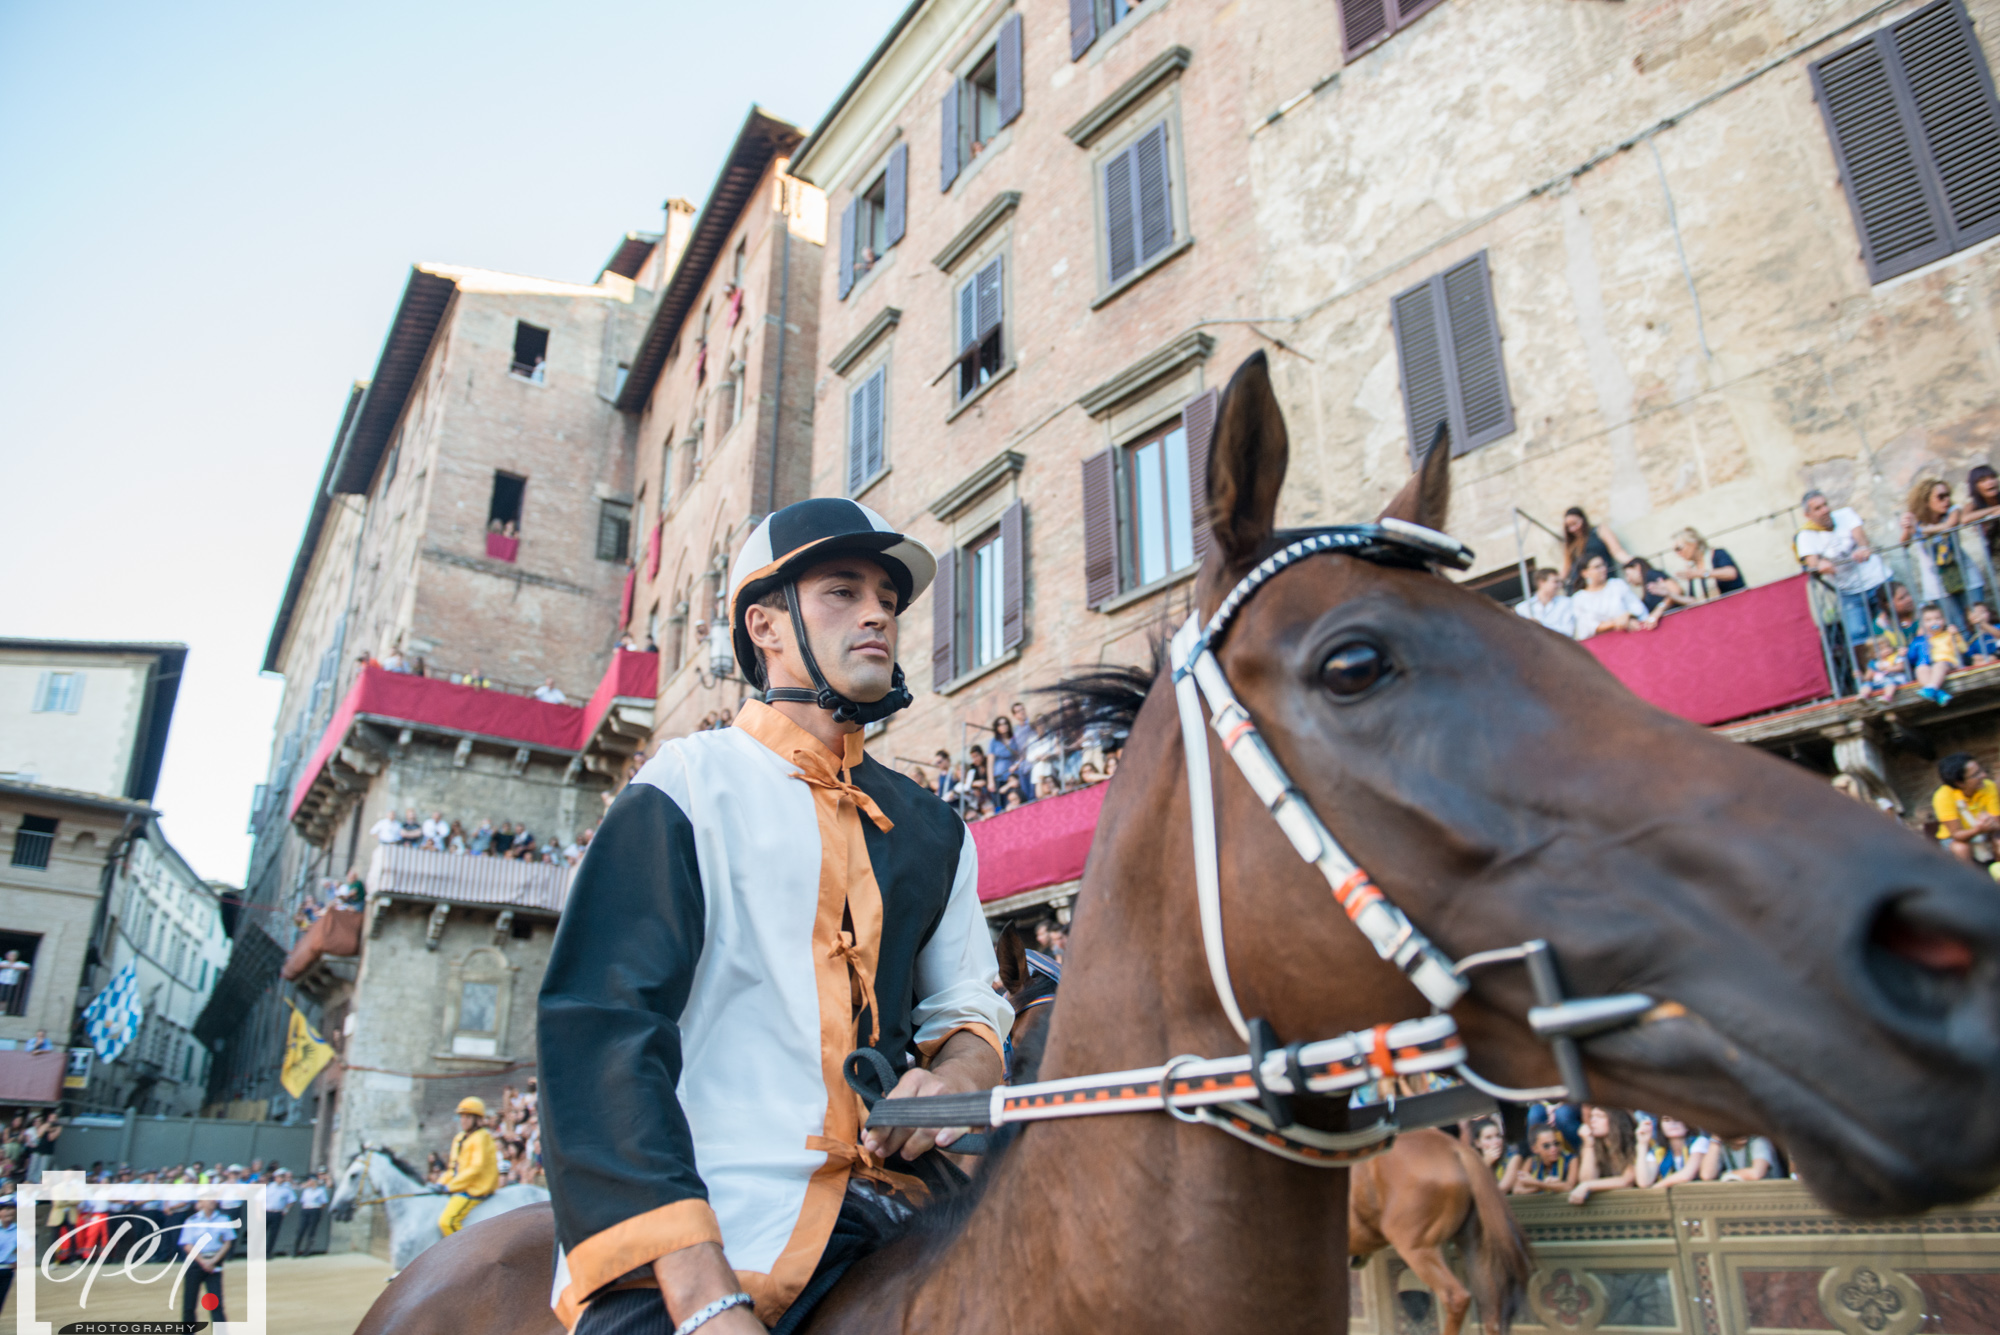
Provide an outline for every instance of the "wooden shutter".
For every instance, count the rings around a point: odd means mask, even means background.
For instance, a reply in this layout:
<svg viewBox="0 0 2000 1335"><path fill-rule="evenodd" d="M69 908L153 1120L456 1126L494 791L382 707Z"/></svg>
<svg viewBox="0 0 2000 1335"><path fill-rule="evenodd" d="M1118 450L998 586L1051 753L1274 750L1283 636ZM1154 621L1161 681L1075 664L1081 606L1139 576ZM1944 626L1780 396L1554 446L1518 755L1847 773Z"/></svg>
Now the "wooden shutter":
<svg viewBox="0 0 2000 1335"><path fill-rule="evenodd" d="M1069 10L1073 61L1081 58L1093 43L1096 35L1095 0L1069 0Z"/></svg>
<svg viewBox="0 0 2000 1335"><path fill-rule="evenodd" d="M1486 253L1482 251L1439 275L1450 338L1453 385L1457 395L1458 418L1453 425L1454 458L1510 433L1514 427Z"/></svg>
<svg viewBox="0 0 2000 1335"><path fill-rule="evenodd" d="M949 547L938 556L936 573L931 588L933 615L933 643L932 648L933 690L941 691L955 676L955 648L954 641L957 619L957 591L956 569L958 552Z"/></svg>
<svg viewBox="0 0 2000 1335"><path fill-rule="evenodd" d="M1164 121L1141 136L1132 149L1138 231L1136 243L1141 264L1170 248L1174 234L1165 125Z"/></svg>
<svg viewBox="0 0 2000 1335"><path fill-rule="evenodd" d="M1024 638L1024 506L1018 499L1003 512L1000 527L1000 539L1002 546L1002 593L1001 650L1005 652L1019 647Z"/></svg>
<svg viewBox="0 0 2000 1335"><path fill-rule="evenodd" d="M1427 448L1439 424L1450 419L1450 402L1440 314L1437 308L1435 279L1428 279L1392 299L1392 321L1397 348L1413 466L1422 464L1420 450Z"/></svg>
<svg viewBox="0 0 2000 1335"><path fill-rule="evenodd" d="M976 274L961 287L958 297L957 327L956 331L958 347L961 355L977 345L977 298L978 278Z"/></svg>
<svg viewBox="0 0 2000 1335"><path fill-rule="evenodd" d="M1107 238L1108 280L1114 285L1136 268L1139 262L1135 236L1136 210L1133 186L1133 151L1128 148L1108 159L1104 168L1104 183Z"/></svg>
<svg viewBox="0 0 2000 1335"><path fill-rule="evenodd" d="M1341 20L1343 60L1349 59L1383 39L1391 30L1393 18L1389 5L1390 0L1338 0L1337 6Z"/></svg>
<svg viewBox="0 0 2000 1335"><path fill-rule="evenodd" d="M1211 517L1208 480L1215 426L1219 407L1219 390L1209 389L1189 400L1182 411L1186 443L1194 557L1198 564L1205 559L1211 544Z"/></svg>
<svg viewBox="0 0 2000 1335"><path fill-rule="evenodd" d="M996 257L979 271L976 278L977 294L977 338L982 341L1001 324L1003 316L1002 283L1002 257Z"/></svg>
<svg viewBox="0 0 2000 1335"><path fill-rule="evenodd" d="M844 300L854 285L854 262L858 201L851 199L841 214L838 268L838 298Z"/></svg>
<svg viewBox="0 0 2000 1335"><path fill-rule="evenodd" d="M888 159L885 177L886 244L890 249L900 242L906 232L908 143L899 143L892 150Z"/></svg>
<svg viewBox="0 0 2000 1335"><path fill-rule="evenodd" d="M1920 160L1921 153L1907 112L1899 99L1895 53L1884 33L1812 66L1812 75L1872 283L1940 259L1952 251L1940 200Z"/></svg>
<svg viewBox="0 0 2000 1335"><path fill-rule="evenodd" d="M1094 609L1118 594L1117 528L1115 486L1115 450L1109 449L1082 461L1082 503L1086 604Z"/></svg>
<svg viewBox="0 0 2000 1335"><path fill-rule="evenodd" d="M867 395L868 381L852 389L850 396L850 422L846 476L846 492L850 496L858 492L865 478L867 429Z"/></svg>
<svg viewBox="0 0 2000 1335"><path fill-rule="evenodd" d="M884 467L886 365L877 369L863 386L866 402L866 426L864 467L866 471L864 481L879 474Z"/></svg>
<svg viewBox="0 0 2000 1335"><path fill-rule="evenodd" d="M1393 14L1393 30L1398 31L1407 26L1424 13L1438 5L1443 0L1388 0Z"/></svg>
<svg viewBox="0 0 2000 1335"><path fill-rule="evenodd" d="M941 105L941 191L949 191L960 173L960 129L959 120L962 85L959 80L953 79L943 98Z"/></svg>
<svg viewBox="0 0 2000 1335"><path fill-rule="evenodd" d="M996 65L999 126L1004 127L1010 124L1020 115L1023 105L1022 61L1023 52L1022 16L1016 14L1009 17L1001 26L996 47Z"/></svg>

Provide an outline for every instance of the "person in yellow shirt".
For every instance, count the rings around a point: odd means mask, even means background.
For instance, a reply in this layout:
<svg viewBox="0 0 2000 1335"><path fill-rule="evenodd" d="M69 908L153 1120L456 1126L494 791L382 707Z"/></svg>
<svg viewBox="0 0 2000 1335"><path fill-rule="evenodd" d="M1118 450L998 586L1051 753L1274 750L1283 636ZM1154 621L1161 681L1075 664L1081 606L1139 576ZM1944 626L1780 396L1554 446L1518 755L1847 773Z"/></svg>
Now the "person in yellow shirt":
<svg viewBox="0 0 2000 1335"><path fill-rule="evenodd" d="M462 1227L467 1216L477 1203L493 1194L499 1183L498 1152L494 1137L485 1127L486 1106L480 1098L467 1096L456 1106L462 1129L451 1142L448 1161L448 1175L442 1186L452 1195L438 1222L440 1232L448 1238Z"/></svg>
<svg viewBox="0 0 2000 1335"><path fill-rule="evenodd" d="M1964 861L1975 862L1974 840L1989 840L2000 831L2000 791L1977 760L1965 752L1955 752L1938 761L1938 771L1943 783L1933 794L1933 809L1938 821L1938 839L1947 844L1951 852Z"/></svg>

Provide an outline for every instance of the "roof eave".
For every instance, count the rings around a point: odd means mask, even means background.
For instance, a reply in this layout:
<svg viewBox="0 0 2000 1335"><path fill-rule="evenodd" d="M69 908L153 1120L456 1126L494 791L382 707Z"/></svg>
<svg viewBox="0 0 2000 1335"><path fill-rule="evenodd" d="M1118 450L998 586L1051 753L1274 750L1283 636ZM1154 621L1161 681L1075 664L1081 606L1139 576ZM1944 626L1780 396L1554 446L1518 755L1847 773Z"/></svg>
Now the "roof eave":
<svg viewBox="0 0 2000 1335"><path fill-rule="evenodd" d="M799 147L794 156L794 175L824 190L829 187L811 177L811 157L828 128L836 121L879 63L929 0L914 0L897 19L890 29L812 132Z"/></svg>

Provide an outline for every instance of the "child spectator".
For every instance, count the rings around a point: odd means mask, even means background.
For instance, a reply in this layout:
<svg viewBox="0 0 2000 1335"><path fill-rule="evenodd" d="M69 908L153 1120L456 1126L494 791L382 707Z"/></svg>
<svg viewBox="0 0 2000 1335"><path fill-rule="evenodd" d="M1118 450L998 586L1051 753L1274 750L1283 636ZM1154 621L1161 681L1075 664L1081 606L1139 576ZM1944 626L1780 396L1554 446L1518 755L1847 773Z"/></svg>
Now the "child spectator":
<svg viewBox="0 0 2000 1335"><path fill-rule="evenodd" d="M1967 610L1970 633L1967 644L1971 665L1976 667L1987 666L2000 661L2000 632L1996 632L1991 606L1986 601L1974 601Z"/></svg>
<svg viewBox="0 0 2000 1335"><path fill-rule="evenodd" d="M1521 1166L1514 1183L1513 1194L1531 1195L1546 1192L1567 1194L1576 1187L1578 1159L1566 1149L1561 1133L1552 1125L1544 1124L1533 1133L1530 1156Z"/></svg>
<svg viewBox="0 0 2000 1335"><path fill-rule="evenodd" d="M1940 706L1950 704L1952 696L1941 688L1949 674L1966 666L1967 648L1964 638L1955 627L1947 622L1944 612L1937 603L1926 604L1919 618L1918 633L1909 649L1909 661L1922 696Z"/></svg>
<svg viewBox="0 0 2000 1335"><path fill-rule="evenodd" d="M1936 767L1943 784L1933 793L1932 813L1937 823L1937 840L1947 843L1952 853L1965 862L1987 861L1990 856L1991 837L2000 831L2000 791L1977 760L1966 752L1955 752L1942 758Z"/></svg>
<svg viewBox="0 0 2000 1335"><path fill-rule="evenodd" d="M1534 593L1515 607L1519 615L1569 638L1576 638L1576 621L1572 597L1562 591L1562 575L1554 569L1542 568L1534 575Z"/></svg>
<svg viewBox="0 0 2000 1335"><path fill-rule="evenodd" d="M1892 636L1883 636L1873 642L1874 656L1859 693L1859 699L1866 700L1873 694L1878 695L1882 705L1890 704L1898 690L1912 682L1907 653Z"/></svg>

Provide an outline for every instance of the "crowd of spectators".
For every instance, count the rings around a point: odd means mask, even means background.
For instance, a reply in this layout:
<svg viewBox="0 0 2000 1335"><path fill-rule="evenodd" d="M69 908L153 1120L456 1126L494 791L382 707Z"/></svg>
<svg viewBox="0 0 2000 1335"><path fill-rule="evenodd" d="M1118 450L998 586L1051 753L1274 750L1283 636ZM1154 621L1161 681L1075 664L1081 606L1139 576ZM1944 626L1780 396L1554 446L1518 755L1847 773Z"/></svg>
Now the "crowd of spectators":
<svg viewBox="0 0 2000 1335"><path fill-rule="evenodd" d="M469 831L460 819L447 819L442 811L433 811L428 819L418 819L417 808L406 808L401 818L387 812L369 829L381 846L397 845L456 855L501 857L529 862L578 864L594 835L594 827L575 832L565 843L552 836L538 838L524 822L501 821L497 827L488 816Z"/></svg>
<svg viewBox="0 0 2000 1335"><path fill-rule="evenodd" d="M1697 530L1685 527L1673 536L1672 574L1626 552L1609 529L1593 526L1584 510L1573 506L1563 517L1563 568L1542 568L1534 574L1532 591L1515 609L1522 616L1570 638L1587 640L1601 634L1651 630L1672 609L1703 603L1746 587L1740 569L1727 549L1712 548Z"/></svg>
<svg viewBox="0 0 2000 1335"><path fill-rule="evenodd" d="M0 1194L10 1190L16 1182L39 1180L41 1174L50 1164L62 1131L62 1126L54 1111L33 1114L17 1113L0 1133ZM44 1031L38 1031L41 1047L36 1049L31 1042L28 1050L50 1050Z"/></svg>
<svg viewBox="0 0 2000 1335"><path fill-rule="evenodd" d="M1655 1189L1692 1182L1776 1180L1788 1176L1785 1161L1769 1138L1758 1136L1726 1138L1705 1134L1677 1118L1591 1105L1577 1106L1544 1102L1530 1107L1526 1144L1509 1146L1500 1121L1490 1117L1460 1124L1460 1134L1489 1167L1504 1194L1516 1195L1558 1194L1581 1206L1596 1192L1620 1188Z"/></svg>
<svg viewBox="0 0 2000 1335"><path fill-rule="evenodd" d="M544 1187L538 1114L538 1084L536 1076L529 1076L523 1090L511 1085L505 1086L496 1107L485 1115L484 1124L494 1137L499 1155L500 1186L523 1184ZM433 1151L428 1156L425 1176L427 1182L436 1185L444 1183L450 1174L443 1154Z"/></svg>
<svg viewBox="0 0 2000 1335"><path fill-rule="evenodd" d="M258 1159L249 1164L211 1165L197 1161L161 1169L136 1171L127 1166L93 1163L85 1176L90 1184L227 1186L264 1183L265 1244L267 1256L274 1254L280 1231L289 1215L299 1213L292 1254L297 1257L324 1246L318 1235L334 1187L327 1167L296 1179L289 1169ZM233 1243L247 1241L247 1200L196 1201L148 1199L119 1200L115 1193L105 1199L55 1203L45 1229L50 1233L57 1263L84 1262L117 1242L107 1222L113 1215L136 1214L148 1219L171 1237L206 1205L223 1217L217 1229L229 1234ZM171 1245L155 1249L151 1261L174 1261L190 1241L182 1235ZM146 1239L141 1229L128 1232L132 1246L143 1249Z"/></svg>
<svg viewBox="0 0 2000 1335"><path fill-rule="evenodd" d="M995 717L988 728L989 742L969 745L964 760L954 760L947 750L935 751L930 768L917 767L916 777L970 821L982 820L1014 807L1077 790L1108 779L1117 769L1117 752L1108 739L1087 731L1077 745L1065 745L1063 738L1031 721L1023 702L1014 701L1007 714Z"/></svg>

